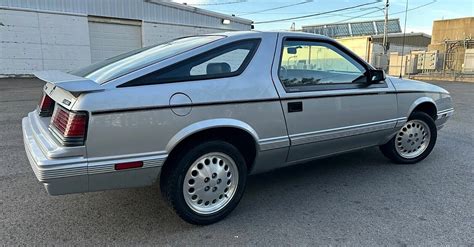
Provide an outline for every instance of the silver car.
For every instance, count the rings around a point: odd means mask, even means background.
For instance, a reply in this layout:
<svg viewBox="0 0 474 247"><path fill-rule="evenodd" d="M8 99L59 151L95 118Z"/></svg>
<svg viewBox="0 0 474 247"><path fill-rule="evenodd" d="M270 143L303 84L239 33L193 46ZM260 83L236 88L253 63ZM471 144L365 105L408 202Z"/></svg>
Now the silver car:
<svg viewBox="0 0 474 247"><path fill-rule="evenodd" d="M43 183L49 194L53 195L147 186L159 181L163 195L181 218L193 224L210 224L223 218L235 208L243 194L248 175L371 146L379 146L384 155L396 163L416 163L427 157L435 145L437 132L454 112L450 95L446 90L430 84L398 78L386 78L384 72L376 69L333 40L323 36L292 32L263 32L249 31L187 37L130 52L72 72L45 71L34 74L45 83L43 96L37 108L22 120L25 149L32 168L38 180Z"/></svg>

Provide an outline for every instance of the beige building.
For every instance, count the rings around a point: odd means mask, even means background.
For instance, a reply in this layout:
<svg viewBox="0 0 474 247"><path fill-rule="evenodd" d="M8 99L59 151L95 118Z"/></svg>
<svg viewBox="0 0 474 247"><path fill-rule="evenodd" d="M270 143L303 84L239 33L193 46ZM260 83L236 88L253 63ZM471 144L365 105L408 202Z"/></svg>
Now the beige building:
<svg viewBox="0 0 474 247"><path fill-rule="evenodd" d="M383 35L372 35L370 36L348 37L336 39L337 41L347 47L366 61L379 68L387 69L389 56L382 56L383 52ZM409 33L405 34L405 44L403 49L403 33L393 33L388 35L389 48L387 54L395 52L400 54L402 53L407 54L414 51L426 50L431 40L431 36L423 33Z"/></svg>
<svg viewBox="0 0 474 247"><path fill-rule="evenodd" d="M404 35L402 32L399 19L388 19L387 24L388 42L389 48L386 55L384 55L383 42L383 35L385 27L383 18L382 20L372 20L366 21L331 24L322 24L303 26L301 31L312 33L325 35L334 38L342 44L354 52L366 61L378 68L388 70L389 53L409 54L411 51L426 50L431 41L431 36L423 33L408 33Z"/></svg>
<svg viewBox="0 0 474 247"><path fill-rule="evenodd" d="M461 18L444 20L437 20L433 22L433 27L431 44L427 47L429 51L437 51L438 53L445 54L443 69L446 71L467 72L474 71L474 67L473 63L474 59L473 53L474 45L474 17Z"/></svg>

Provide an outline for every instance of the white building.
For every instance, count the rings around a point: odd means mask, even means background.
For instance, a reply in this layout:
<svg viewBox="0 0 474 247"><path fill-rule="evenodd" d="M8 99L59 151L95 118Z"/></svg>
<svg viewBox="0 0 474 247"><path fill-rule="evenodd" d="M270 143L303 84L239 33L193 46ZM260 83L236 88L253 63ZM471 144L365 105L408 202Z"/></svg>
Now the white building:
<svg viewBox="0 0 474 247"><path fill-rule="evenodd" d="M252 21L167 1L159 0L37 0L33 1L19 0L0 0L0 75L24 75L40 70L61 70L66 71L78 68L116 55L134 49L162 42L182 36L238 30L251 30Z"/></svg>

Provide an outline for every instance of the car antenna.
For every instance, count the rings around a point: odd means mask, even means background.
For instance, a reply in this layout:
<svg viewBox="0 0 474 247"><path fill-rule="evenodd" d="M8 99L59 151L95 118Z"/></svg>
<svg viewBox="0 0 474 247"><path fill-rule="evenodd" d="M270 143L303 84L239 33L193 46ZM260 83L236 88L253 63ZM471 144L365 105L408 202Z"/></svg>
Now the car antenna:
<svg viewBox="0 0 474 247"><path fill-rule="evenodd" d="M401 79L402 77L402 73L404 52L405 45L406 31L407 16L408 8L408 0L406 0L405 18L404 23L404 29L402 43L402 50L401 57L402 55L400 70L399 78Z"/></svg>

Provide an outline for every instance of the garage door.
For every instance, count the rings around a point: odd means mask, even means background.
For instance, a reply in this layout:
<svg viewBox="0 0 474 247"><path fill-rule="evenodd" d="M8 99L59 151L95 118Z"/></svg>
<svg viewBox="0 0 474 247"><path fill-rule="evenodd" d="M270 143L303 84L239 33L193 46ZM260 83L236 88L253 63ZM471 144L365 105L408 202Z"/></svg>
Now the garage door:
<svg viewBox="0 0 474 247"><path fill-rule="evenodd" d="M89 26L90 37L91 55L92 62L98 62L131 50L139 48L142 46L141 35L141 26L117 23L96 22L90 21Z"/></svg>

